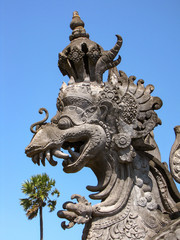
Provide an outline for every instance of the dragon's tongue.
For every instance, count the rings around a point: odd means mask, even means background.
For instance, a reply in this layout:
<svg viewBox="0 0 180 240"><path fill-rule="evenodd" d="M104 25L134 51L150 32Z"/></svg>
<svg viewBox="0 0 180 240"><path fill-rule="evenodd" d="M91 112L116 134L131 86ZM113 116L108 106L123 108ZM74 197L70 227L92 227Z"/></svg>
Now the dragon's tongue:
<svg viewBox="0 0 180 240"><path fill-rule="evenodd" d="M69 146L68 151L70 153L74 160L77 160L79 158L80 154L81 153L74 152Z"/></svg>

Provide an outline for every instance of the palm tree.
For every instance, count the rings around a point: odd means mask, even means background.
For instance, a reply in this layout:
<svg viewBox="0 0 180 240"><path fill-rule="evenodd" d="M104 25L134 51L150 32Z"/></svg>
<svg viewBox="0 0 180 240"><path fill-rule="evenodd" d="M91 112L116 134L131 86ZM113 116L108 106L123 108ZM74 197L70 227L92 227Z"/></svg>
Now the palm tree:
<svg viewBox="0 0 180 240"><path fill-rule="evenodd" d="M37 216L39 210L40 222L40 240L43 240L43 221L42 210L46 205L50 208L50 212L54 211L55 209L56 204L56 200L51 200L49 196L49 195L59 197L60 195L59 191L55 188L53 188L55 185L55 180L49 178L49 177L46 173L42 174L39 174L31 177L30 180L26 180L22 185L22 192L28 196L29 197L20 199L20 205L22 205L26 213L26 215L30 220Z"/></svg>

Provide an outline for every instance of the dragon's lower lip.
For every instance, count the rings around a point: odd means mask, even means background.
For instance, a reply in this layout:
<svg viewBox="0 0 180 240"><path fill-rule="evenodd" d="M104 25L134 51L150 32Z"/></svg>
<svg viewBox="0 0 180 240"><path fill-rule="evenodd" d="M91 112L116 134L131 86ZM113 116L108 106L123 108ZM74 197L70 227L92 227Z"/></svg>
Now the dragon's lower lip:
<svg viewBox="0 0 180 240"><path fill-rule="evenodd" d="M81 159L79 159L74 162L70 161L72 160L70 159L63 161L62 166L63 164L63 171L67 173L74 173L79 171L82 167L81 168L79 164L80 160Z"/></svg>
<svg viewBox="0 0 180 240"><path fill-rule="evenodd" d="M69 157L68 159L63 160L62 164L64 168L64 169L73 164L74 163L73 159Z"/></svg>
<svg viewBox="0 0 180 240"><path fill-rule="evenodd" d="M87 124L83 126L75 126L74 128L65 130L60 130L53 126L48 126L38 131L25 151L27 156L32 158L33 162L38 164L42 163L45 167L45 159L47 159L49 163L54 167L57 163L53 158L53 156L63 159L63 170L68 173L72 172L77 172L82 169L86 165L88 160L93 157L97 153L98 149L105 145L105 134L103 129L99 126L95 126ZM61 149L68 151L70 153L64 153ZM101 144L100 140L103 141Z"/></svg>

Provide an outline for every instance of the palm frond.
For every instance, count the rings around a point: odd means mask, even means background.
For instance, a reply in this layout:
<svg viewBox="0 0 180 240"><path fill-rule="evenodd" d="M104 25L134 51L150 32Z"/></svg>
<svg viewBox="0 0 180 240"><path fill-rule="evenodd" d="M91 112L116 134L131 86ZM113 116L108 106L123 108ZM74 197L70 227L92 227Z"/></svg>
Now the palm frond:
<svg viewBox="0 0 180 240"><path fill-rule="evenodd" d="M53 196L56 194L58 198L60 196L60 192L55 188L51 193L52 197Z"/></svg>
<svg viewBox="0 0 180 240"><path fill-rule="evenodd" d="M23 193L28 195L34 193L35 191L35 189L34 184L33 184L29 181L28 180L26 181L22 184L22 191Z"/></svg>
<svg viewBox="0 0 180 240"><path fill-rule="evenodd" d="M32 205L32 200L27 198L23 198L25 199L20 199L20 205L24 207L23 208L26 212Z"/></svg>
<svg viewBox="0 0 180 240"><path fill-rule="evenodd" d="M55 208L57 201L55 200L50 200L49 199L48 204L47 206L51 209L49 211L51 212L55 210Z"/></svg>
<svg viewBox="0 0 180 240"><path fill-rule="evenodd" d="M29 219L31 220L32 219L37 216L39 207L38 205L33 205L29 210L28 208L26 215L28 218Z"/></svg>

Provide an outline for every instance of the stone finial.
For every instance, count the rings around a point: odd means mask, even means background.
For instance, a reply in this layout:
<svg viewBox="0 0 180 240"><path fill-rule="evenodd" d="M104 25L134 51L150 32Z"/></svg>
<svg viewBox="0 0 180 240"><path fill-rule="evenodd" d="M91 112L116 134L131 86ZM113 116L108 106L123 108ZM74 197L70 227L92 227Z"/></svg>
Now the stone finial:
<svg viewBox="0 0 180 240"><path fill-rule="evenodd" d="M76 38L80 37L84 37L89 38L89 34L87 34L85 28L84 30L84 25L85 25L83 21L81 19L78 12L76 11L74 11L73 14L72 20L70 24L70 28L73 30L72 33L69 38L70 40L71 41Z"/></svg>

